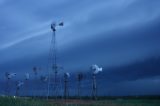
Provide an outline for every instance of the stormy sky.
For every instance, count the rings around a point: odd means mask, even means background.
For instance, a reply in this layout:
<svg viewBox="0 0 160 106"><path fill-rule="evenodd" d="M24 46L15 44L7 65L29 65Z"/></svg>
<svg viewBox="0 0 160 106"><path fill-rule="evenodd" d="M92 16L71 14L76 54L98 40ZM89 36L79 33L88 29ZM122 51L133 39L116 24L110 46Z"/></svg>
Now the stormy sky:
<svg viewBox="0 0 160 106"><path fill-rule="evenodd" d="M89 68L93 64L97 64L103 68L103 72L98 75L100 85L99 85L102 90L101 94L112 95L121 95L144 94L160 94L160 40L160 7L159 9L160 1L158 0L93 0L79 0L81 1L73 0L1 0L0 3L0 71L0 79L2 83L5 79L4 72L16 72L17 74L16 79L23 79L26 72L30 73L33 78L33 72L32 70L33 66L41 67L40 74L48 74L47 67L49 50L52 33L49 25L53 22L58 23L62 21L64 22L64 27L58 27L56 32L57 42L58 64L64 68L60 72L61 74L66 71L72 73L80 72L91 73Z"/></svg>

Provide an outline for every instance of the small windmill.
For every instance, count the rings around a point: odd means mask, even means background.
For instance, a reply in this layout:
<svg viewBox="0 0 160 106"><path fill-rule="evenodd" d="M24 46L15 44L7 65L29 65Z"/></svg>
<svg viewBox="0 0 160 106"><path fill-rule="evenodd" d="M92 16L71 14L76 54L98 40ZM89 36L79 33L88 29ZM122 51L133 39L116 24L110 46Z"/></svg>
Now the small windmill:
<svg viewBox="0 0 160 106"><path fill-rule="evenodd" d="M9 96L10 94L10 82L11 78L16 76L16 73L12 73L6 72L5 75L7 81L6 84L6 95Z"/></svg>
<svg viewBox="0 0 160 106"><path fill-rule="evenodd" d="M70 75L67 71L65 74L64 72L64 97L66 100L69 96L69 94L68 83Z"/></svg>
<svg viewBox="0 0 160 106"><path fill-rule="evenodd" d="M80 98L81 90L81 82L84 77L85 76L81 73L78 73L77 78L78 84L78 88L77 86L78 90L77 89L78 92L77 94L78 98Z"/></svg>
<svg viewBox="0 0 160 106"><path fill-rule="evenodd" d="M28 81L30 77L29 73L25 73L25 80L26 92L26 96L29 96L29 90Z"/></svg>
<svg viewBox="0 0 160 106"><path fill-rule="evenodd" d="M35 79L37 79L38 72L38 68L37 67L33 67L33 71L35 76Z"/></svg>
<svg viewBox="0 0 160 106"><path fill-rule="evenodd" d="M35 85L35 90L34 90L35 92L38 88L37 89L37 84L38 78L37 80L38 76L38 70L39 72L41 68L37 67L33 67L33 70L35 78L34 77ZM36 96L36 92L35 95L33 96Z"/></svg>
<svg viewBox="0 0 160 106"><path fill-rule="evenodd" d="M17 81L16 86L16 96L19 96L19 91L21 87L21 86L25 83L21 81Z"/></svg>
<svg viewBox="0 0 160 106"><path fill-rule="evenodd" d="M40 76L40 79L42 83L44 86L44 88L43 88L45 95L46 93L46 89L47 90L45 85L46 85L48 80L48 76ZM43 94L43 96L44 96L44 95ZM46 96L47 96L48 95L46 95Z"/></svg>
<svg viewBox="0 0 160 106"><path fill-rule="evenodd" d="M93 79L92 86L92 97L95 101L97 98L97 88L96 79L96 75L100 72L102 72L102 68L100 68L96 65L92 65L91 67L92 73L92 81Z"/></svg>

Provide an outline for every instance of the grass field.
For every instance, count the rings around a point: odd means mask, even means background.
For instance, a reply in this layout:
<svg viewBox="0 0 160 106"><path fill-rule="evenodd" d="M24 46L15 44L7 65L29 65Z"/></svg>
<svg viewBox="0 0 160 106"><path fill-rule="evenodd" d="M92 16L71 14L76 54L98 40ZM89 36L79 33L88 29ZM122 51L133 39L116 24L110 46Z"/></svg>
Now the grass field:
<svg viewBox="0 0 160 106"><path fill-rule="evenodd" d="M23 98L4 97L0 97L0 106L160 106L160 100L158 99L121 99L123 98L119 99L109 100L110 99L104 100L99 100L95 101L91 100L83 100L71 99L64 101L66 100L57 100L51 99L47 101L48 100L39 99Z"/></svg>

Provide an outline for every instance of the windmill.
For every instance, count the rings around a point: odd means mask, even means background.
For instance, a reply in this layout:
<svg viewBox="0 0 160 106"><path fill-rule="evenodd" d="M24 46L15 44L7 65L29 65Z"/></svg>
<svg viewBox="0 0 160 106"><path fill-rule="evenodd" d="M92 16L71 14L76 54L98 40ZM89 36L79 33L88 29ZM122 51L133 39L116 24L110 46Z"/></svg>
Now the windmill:
<svg viewBox="0 0 160 106"><path fill-rule="evenodd" d="M33 71L35 76L35 81L37 78L38 72L38 68L37 67L33 67Z"/></svg>
<svg viewBox="0 0 160 106"><path fill-rule="evenodd" d="M51 95L50 94L50 89L53 89L54 91L54 95L57 100L58 93L59 91L58 76L57 78L58 72L58 68L59 68L57 64L57 48L56 39L56 35L55 31L56 33L56 28L60 26L63 26L63 22L58 23L60 24L52 23L51 25L51 29L53 33L50 46L49 59L49 78L48 83L47 98L47 100L49 96L53 96ZM54 72L54 88L52 88L53 83L51 79L52 79L52 72Z"/></svg>
<svg viewBox="0 0 160 106"><path fill-rule="evenodd" d="M5 91L7 96L11 95L10 94L10 82L11 78L16 76L16 73L12 73L6 72L5 75L7 81L6 84L6 90Z"/></svg>
<svg viewBox="0 0 160 106"><path fill-rule="evenodd" d="M40 76L40 79L43 85L46 85L48 80L48 76ZM46 90L46 86L44 86L45 88L43 88L44 90L45 95L46 94ZM44 96L44 95L43 94L43 96Z"/></svg>
<svg viewBox="0 0 160 106"><path fill-rule="evenodd" d="M25 83L21 81L17 81L16 86L16 96L19 96L19 93L20 87Z"/></svg>
<svg viewBox="0 0 160 106"><path fill-rule="evenodd" d="M91 67L92 73L92 81L93 79L92 84L92 97L95 101L97 98L97 88L96 79L96 75L100 72L102 72L102 68L100 68L96 65L92 65Z"/></svg>
<svg viewBox="0 0 160 106"><path fill-rule="evenodd" d="M78 83L78 87L77 87L78 89L77 92L78 90L77 94L78 98L80 98L81 90L81 82L84 77L82 73L78 73L77 78Z"/></svg>
<svg viewBox="0 0 160 106"><path fill-rule="evenodd" d="M38 88L37 85L38 78L37 80L38 76L38 71L40 71L40 68L38 67L33 67L33 71L35 78L34 77L35 87L34 89L36 89L33 91L37 91ZM35 92L34 96L36 96L36 92Z"/></svg>
<svg viewBox="0 0 160 106"><path fill-rule="evenodd" d="M65 101L69 96L69 94L68 83L70 75L71 74L67 72L65 73L64 74L64 95Z"/></svg>
<svg viewBox="0 0 160 106"><path fill-rule="evenodd" d="M30 77L29 73L25 73L25 80L26 92L26 96L29 96L29 90L28 81Z"/></svg>

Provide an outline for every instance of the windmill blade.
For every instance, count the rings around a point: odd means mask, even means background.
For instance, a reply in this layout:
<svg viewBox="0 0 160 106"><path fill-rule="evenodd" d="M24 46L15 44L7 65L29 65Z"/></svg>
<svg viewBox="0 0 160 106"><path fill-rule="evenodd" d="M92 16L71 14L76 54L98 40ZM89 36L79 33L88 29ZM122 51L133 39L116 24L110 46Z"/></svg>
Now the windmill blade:
<svg viewBox="0 0 160 106"><path fill-rule="evenodd" d="M66 72L65 74L64 72L64 76L68 78L70 77L70 73Z"/></svg>
<svg viewBox="0 0 160 106"><path fill-rule="evenodd" d="M19 81L17 83L17 87L21 87L24 83L25 82Z"/></svg>
<svg viewBox="0 0 160 106"><path fill-rule="evenodd" d="M8 79L10 79L15 76L16 76L16 73L8 73L8 72L5 74Z"/></svg>
<svg viewBox="0 0 160 106"><path fill-rule="evenodd" d="M60 21L59 26L64 26L64 24L65 23L61 22Z"/></svg>
<svg viewBox="0 0 160 106"><path fill-rule="evenodd" d="M12 77L16 76L16 73L12 73L10 74Z"/></svg>
<svg viewBox="0 0 160 106"><path fill-rule="evenodd" d="M96 65L92 65L91 68L92 72L93 70L93 74L99 74L97 73L102 72L102 68L99 68L98 65L94 64Z"/></svg>
<svg viewBox="0 0 160 106"><path fill-rule="evenodd" d="M51 25L51 27L52 31L56 31L55 26L56 28L56 23L54 21Z"/></svg>

